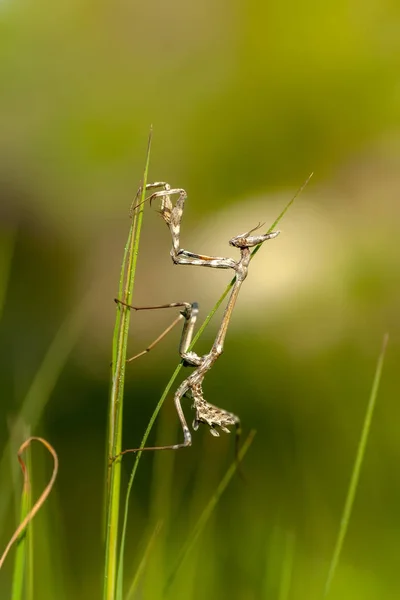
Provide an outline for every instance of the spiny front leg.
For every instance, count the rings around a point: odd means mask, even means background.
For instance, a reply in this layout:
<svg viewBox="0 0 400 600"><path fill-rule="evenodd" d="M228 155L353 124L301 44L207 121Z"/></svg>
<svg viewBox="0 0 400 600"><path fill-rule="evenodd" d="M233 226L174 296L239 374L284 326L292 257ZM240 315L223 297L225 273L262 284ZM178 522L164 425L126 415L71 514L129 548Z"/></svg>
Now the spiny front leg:
<svg viewBox="0 0 400 600"><path fill-rule="evenodd" d="M148 198L144 199L143 202L138 202L139 199L142 193L143 188L139 187L136 194L134 201L132 203L130 210L130 217L132 217L135 210L143 203L150 199ZM146 185L145 190L157 188L162 188L167 191L170 189L170 185L166 182L154 182Z"/></svg>
<svg viewBox="0 0 400 600"><path fill-rule="evenodd" d="M160 214L170 230L172 239L172 246L171 255L176 255L179 253L180 233L180 227L187 195L186 191L181 188L171 189L169 185L167 190L155 192L149 198L151 204L154 199L161 198ZM171 195L179 195L174 207L171 200Z"/></svg>
<svg viewBox="0 0 400 600"><path fill-rule="evenodd" d="M175 264L203 266L214 268L231 269L236 269L236 260L224 257L216 257L198 254L180 248L180 228L187 194L185 190L180 188L172 189L168 187L165 191L156 192L150 196L150 202L156 198L161 198L161 202L160 213L170 230L172 241L172 247L170 254L172 259ZM179 195L175 205L172 204L170 196L174 194Z"/></svg>

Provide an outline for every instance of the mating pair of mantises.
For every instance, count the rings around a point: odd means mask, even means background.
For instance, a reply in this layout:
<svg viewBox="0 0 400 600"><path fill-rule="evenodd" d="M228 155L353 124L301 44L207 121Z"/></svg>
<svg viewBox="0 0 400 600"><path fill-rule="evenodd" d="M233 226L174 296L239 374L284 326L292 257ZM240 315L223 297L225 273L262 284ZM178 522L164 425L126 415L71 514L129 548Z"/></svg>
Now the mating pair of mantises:
<svg viewBox="0 0 400 600"><path fill-rule="evenodd" d="M262 226L260 225L247 232L230 239L229 244L240 250L240 260L230 258L201 255L180 248L180 229L187 195L184 189L172 189L167 182L156 182L146 185L146 189L162 188L145 199L151 202L157 198L161 199L160 214L170 230L172 241L171 257L174 264L202 266L221 269L234 269L235 279L219 330L210 351L202 356L189 349L198 313L198 303L177 302L155 306L136 307L115 299L117 303L122 304L136 311L180 307L182 309L179 315L169 327L147 348L129 360L134 360L147 353L177 324L184 318L183 330L179 347L179 352L184 366L196 369L180 384L174 395L174 401L183 431L183 442L178 444L124 450L121 454L146 450L175 450L190 446L192 439L181 405L181 398L186 397L192 398L195 415L192 429L197 430L200 423L208 425L212 435L219 436L218 428L229 434L229 426L236 426L236 439L238 443L241 428L240 420L237 415L208 403L203 396L203 380L223 352L226 334L237 298L242 285L247 276L251 255L251 249L278 235L279 231L258 235L251 235ZM137 210L138 206L137 200L142 192L141 187L138 191L132 211ZM174 206L171 200L171 196L179 196Z"/></svg>

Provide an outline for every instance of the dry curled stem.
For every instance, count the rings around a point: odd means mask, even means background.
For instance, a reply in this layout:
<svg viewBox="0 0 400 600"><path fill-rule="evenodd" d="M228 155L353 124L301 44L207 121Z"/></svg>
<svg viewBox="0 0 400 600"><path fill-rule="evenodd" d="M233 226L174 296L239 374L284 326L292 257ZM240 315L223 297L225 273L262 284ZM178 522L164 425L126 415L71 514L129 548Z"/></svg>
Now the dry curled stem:
<svg viewBox="0 0 400 600"><path fill-rule="evenodd" d="M21 456L24 451L31 443L34 440L38 441L43 444L52 455L54 463L52 475L50 481L30 511L17 528L6 547L0 559L0 570L8 553L12 546L27 526L37 513L48 497L56 479L58 471L58 457L56 452L52 446L44 439L40 437L30 436L20 447L17 455L24 477L24 485L25 487L29 486L29 475L25 464Z"/></svg>

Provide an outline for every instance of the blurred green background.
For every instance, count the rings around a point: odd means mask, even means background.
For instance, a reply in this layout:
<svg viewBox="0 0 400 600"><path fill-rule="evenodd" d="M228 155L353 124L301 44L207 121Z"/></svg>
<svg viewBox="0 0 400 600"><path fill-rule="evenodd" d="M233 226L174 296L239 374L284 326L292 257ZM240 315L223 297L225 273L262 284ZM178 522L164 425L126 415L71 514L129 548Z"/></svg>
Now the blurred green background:
<svg viewBox="0 0 400 600"><path fill-rule="evenodd" d="M390 339L379 396L353 514L331 597L374 599L399 597L400 516L399 321L400 291L400 4L388 1L284 2L169 2L2 0L0 7L0 437L2 452L0 488L0 541L3 549L15 526L21 480L14 451L25 427L49 440L59 452L60 470L55 490L34 524L36 599L99 599L103 587L102 506L111 342L120 265L129 226L128 210L142 175L149 125L155 126L149 180L164 180L189 192L180 242L191 251L235 256L227 240L261 221L270 225L312 170L315 176L281 223L281 237L266 244L252 264L227 337L225 354L205 380L206 399L242 416L245 433L256 426L257 436L245 460L246 484L236 477L224 495L206 529L175 578L169 598L321 599L383 334L388 330ZM125 572L128 586L156 523L162 523L136 598L161 599L165 580L183 543L233 458L233 436L214 438L202 427L188 451L142 456L131 503ZM154 210L146 209L134 300L137 305L197 300L204 317L225 288L230 272L172 266L169 232ZM129 366L124 421L124 447L137 446L152 412L179 358L177 330L148 356ZM131 354L143 349L174 317L164 312L132 315ZM151 442L172 443L181 436L171 396L163 409ZM34 448L36 496L51 473L47 455ZM9 598L13 552L0 575L0 598ZM198 353L208 352L219 323L217 316L197 346ZM124 458L125 485L134 459Z"/></svg>

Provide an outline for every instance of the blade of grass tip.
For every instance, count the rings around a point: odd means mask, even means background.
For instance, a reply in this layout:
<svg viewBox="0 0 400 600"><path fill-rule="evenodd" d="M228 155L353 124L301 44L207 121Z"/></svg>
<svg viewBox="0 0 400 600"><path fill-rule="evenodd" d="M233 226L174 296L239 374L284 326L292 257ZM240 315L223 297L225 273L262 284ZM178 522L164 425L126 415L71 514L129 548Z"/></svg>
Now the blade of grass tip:
<svg viewBox="0 0 400 600"><path fill-rule="evenodd" d="M51 396L60 375L71 352L78 340L85 322L85 317L87 313L89 294L76 309L71 313L61 325L47 351L41 364L23 401L19 413L14 420L27 424L30 429L33 434L40 421L43 411ZM3 452L0 464L0 481L6 481L11 457L11 447L9 441ZM12 490L7 486L0 495L0 530L5 517L11 497Z"/></svg>
<svg viewBox="0 0 400 600"><path fill-rule="evenodd" d="M152 548L156 539L160 532L162 526L162 522L160 520L156 525L153 532L150 537L147 544L143 554L139 565L137 569L130 587L125 600L133 600L138 584L148 562L149 557L151 553Z"/></svg>
<svg viewBox="0 0 400 600"><path fill-rule="evenodd" d="M337 539L330 565L324 591L323 598L327 597L329 593L339 560L344 541L347 531L359 479L372 419L374 409L379 388L384 361L385 354L389 338L388 334L384 334L382 346L378 360L363 426L347 494L341 520Z"/></svg>
<svg viewBox="0 0 400 600"><path fill-rule="evenodd" d="M108 502L111 471L108 466L108 460L114 444L115 430L115 412L112 408L112 388L116 375L114 372L111 379L110 400L108 427L107 433L108 445L106 449L106 458L105 463L106 467L106 489L105 500ZM124 293L124 284L126 276L126 267L127 259L130 253L134 234L137 226L137 215L135 212L129 232L127 242L125 246L120 278L118 293L118 298L122 298ZM112 349L112 359L111 368L113 369L117 363L117 358L119 346L119 338L121 331L121 322L122 312L117 305L116 318L113 336ZM105 501L104 506L104 524L106 521L107 507Z"/></svg>
<svg viewBox="0 0 400 600"><path fill-rule="evenodd" d="M134 211L126 245L125 246L120 278L118 294L118 298L122 299L125 303L129 303L132 295L136 270L136 266L143 214L143 206L141 206L139 211ZM114 330L112 350L112 368L114 369L112 379L113 386L117 380L119 369L118 361L121 359L121 349L124 345L123 342L127 340L130 318L130 312L126 306L118 304L116 310L116 320ZM115 425L118 420L116 417L118 403L115 404L115 410L110 410L109 415L109 450L115 442ZM114 394L110 394L110 401L112 402L114 398ZM143 184L142 196L143 196L146 184ZM123 338L126 334L126 340Z"/></svg>
<svg viewBox="0 0 400 600"><path fill-rule="evenodd" d="M103 499L103 536L104 544L106 539L107 508L107 504L109 496L110 476L110 470L108 467L108 458L109 448L111 448L113 443L114 433L113 429L114 423L113 412L109 409L109 418L107 430L108 447L105 448L105 491ZM127 256L131 245L131 241L134 229L135 229L135 222L131 228L130 226L127 242L125 246L118 291L118 298L122 298L123 292L123 286L125 277ZM118 345L118 338L120 329L121 317L121 311L117 310L116 315L116 319L113 336L112 349L112 359L111 368L116 364ZM110 388L110 399L111 397L111 387ZM135 214L133 218L137 218ZM112 378L111 380L111 385L112 387Z"/></svg>
<svg viewBox="0 0 400 600"><path fill-rule="evenodd" d="M18 453L18 457L25 479L27 476L27 468L25 463L21 457L22 454L32 441L37 441L44 445L53 457L53 471L49 482L32 508L25 517L15 531L7 545L0 559L0 570L12 546L18 539L27 526L40 509L48 497L52 489L56 479L58 471L58 456L54 449L45 439L31 435L20 447Z"/></svg>
<svg viewBox="0 0 400 600"><path fill-rule="evenodd" d="M144 447L154 423L163 404L179 373L183 365L182 360L172 375L153 413L148 426L143 437L140 447ZM235 278L233 278L221 296L207 316L197 332L193 338L191 345L189 347L189 351L192 350L213 317L229 293L235 282ZM273 224L269 228L268 233L272 231L279 223L296 199L304 189L313 175L312 172L284 208ZM142 453L137 452L135 462L131 476L130 485L132 484L135 476ZM252 253L252 258L261 246L262 245L258 245Z"/></svg>
<svg viewBox="0 0 400 600"><path fill-rule="evenodd" d="M118 454L121 450L124 382L130 315L130 311L126 306L118 305L115 331L113 341L113 350L112 381L109 410L109 425L107 467L109 458ZM121 461L117 460L111 463L109 483L107 487L106 512L106 531L105 564L103 595L103 600L114 600L116 591L117 557L118 529L120 497L121 467ZM127 243L125 250L121 272L120 285L122 292L122 300L130 304L134 285L144 205L142 203L138 211L134 213ZM149 164L152 135L152 130L150 130L142 186L141 200L144 202ZM121 278L124 283L121 286Z"/></svg>
<svg viewBox="0 0 400 600"><path fill-rule="evenodd" d="M237 459L229 468L217 488L214 494L204 509L193 529L186 540L179 554L174 567L169 576L164 589L164 594L166 594L171 586L180 567L202 532L216 506L236 471L239 463L241 462L252 444L256 432L252 430L243 444L239 452Z"/></svg>
<svg viewBox="0 0 400 600"><path fill-rule="evenodd" d="M297 198L302 192L308 184L311 179L313 175L313 171L310 174L301 186L297 190L294 195L291 199L286 205L275 221L270 227L267 232L268 233L272 232L276 227ZM258 252L262 244L258 244L252 252L251 259Z"/></svg>
<svg viewBox="0 0 400 600"><path fill-rule="evenodd" d="M32 578L29 574L29 568L32 560L29 556L29 551L31 548L30 540L31 528L32 523L29 523L20 538L16 551L12 584L12 591L11 600L21 600L23 596L24 582L26 586L26 596L32 598ZM31 509L31 485L29 477L32 468L31 455L31 450L28 446L26 454L26 468L23 472L23 486L21 502L19 522L23 521L29 513ZM28 588L29 583L31 592L29 596L28 592Z"/></svg>

